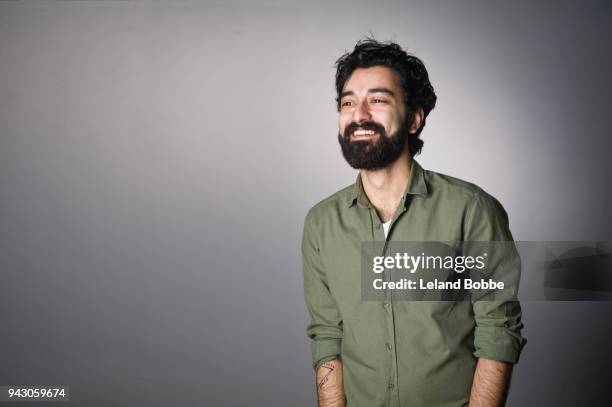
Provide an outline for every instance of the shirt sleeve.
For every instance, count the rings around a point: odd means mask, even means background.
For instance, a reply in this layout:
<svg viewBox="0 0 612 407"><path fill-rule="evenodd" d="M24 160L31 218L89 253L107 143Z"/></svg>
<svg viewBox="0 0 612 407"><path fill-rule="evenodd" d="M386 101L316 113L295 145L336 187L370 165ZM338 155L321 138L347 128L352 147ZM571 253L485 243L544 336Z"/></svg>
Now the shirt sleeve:
<svg viewBox="0 0 612 407"><path fill-rule="evenodd" d="M516 300L507 300L477 300L472 302L476 326L475 330L474 345L476 357L513 363L517 363L521 352L526 342L520 333L523 326L521 319L522 313L520 303ZM499 202L489 195L480 195L475 197L467 211L464 240L473 242L478 241L513 242L509 227L507 214ZM495 274L505 281L512 281L518 287L520 271L520 258L514 243L505 246L503 257L500 262L490 266L497 267Z"/></svg>
<svg viewBox="0 0 612 407"><path fill-rule="evenodd" d="M325 362L341 355L342 325L342 318L328 285L326 274L321 264L320 249L317 242L317 237L311 223L310 212L306 219L304 226L302 245L302 267L304 283L304 292L306 305L310 319L306 332L311 339L312 365L316 369Z"/></svg>

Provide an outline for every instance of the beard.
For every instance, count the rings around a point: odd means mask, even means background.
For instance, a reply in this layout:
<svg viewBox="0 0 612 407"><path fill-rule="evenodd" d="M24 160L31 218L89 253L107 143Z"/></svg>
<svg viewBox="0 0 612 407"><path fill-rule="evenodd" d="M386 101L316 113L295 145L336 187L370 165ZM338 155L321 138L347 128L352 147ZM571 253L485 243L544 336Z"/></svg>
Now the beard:
<svg viewBox="0 0 612 407"><path fill-rule="evenodd" d="M355 123L350 123L345 129L343 135L338 133L338 140L342 150L343 156L350 166L355 169L372 170L377 170L383 168L396 161L407 146L406 143L409 135L408 126L404 125L395 132L391 136L387 136L386 132L383 126L375 122L370 121L359 124ZM377 133L378 137L374 139L364 140L351 140L351 136L356 129L371 130Z"/></svg>

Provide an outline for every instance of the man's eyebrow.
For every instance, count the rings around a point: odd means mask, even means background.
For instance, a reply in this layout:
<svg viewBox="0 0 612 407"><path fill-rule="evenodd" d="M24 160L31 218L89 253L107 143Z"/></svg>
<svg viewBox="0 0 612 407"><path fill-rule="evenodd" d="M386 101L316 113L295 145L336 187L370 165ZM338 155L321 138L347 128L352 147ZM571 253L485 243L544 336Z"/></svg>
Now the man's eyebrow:
<svg viewBox="0 0 612 407"><path fill-rule="evenodd" d="M394 92L392 91L388 88L382 87L378 87L380 88L372 88L368 90L368 93L385 93L390 95L391 96L395 96Z"/></svg>
<svg viewBox="0 0 612 407"><path fill-rule="evenodd" d="M389 89L390 88L382 87L378 87L376 88L372 88L367 91L369 93L385 93L390 95L391 96L395 96L394 92ZM356 94L352 91L345 91L340 94L340 98L342 98L346 96L352 96Z"/></svg>

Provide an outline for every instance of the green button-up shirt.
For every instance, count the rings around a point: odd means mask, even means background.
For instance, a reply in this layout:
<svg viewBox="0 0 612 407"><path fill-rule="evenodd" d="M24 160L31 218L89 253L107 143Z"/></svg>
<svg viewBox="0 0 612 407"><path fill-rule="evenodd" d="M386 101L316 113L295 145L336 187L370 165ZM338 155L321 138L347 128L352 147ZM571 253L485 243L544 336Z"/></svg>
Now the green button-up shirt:
<svg viewBox="0 0 612 407"><path fill-rule="evenodd" d="M520 303L513 301L365 301L361 295L361 243L367 241L512 241L506 212L497 201L475 185L444 175L425 170L414 160L409 181L386 238L380 218L366 196L359 175L355 184L341 190L315 205L306 216L303 235L302 252L305 299L310 318L307 334L312 340L312 360L315 370L322 362L339 356L343 364L345 393L349 407L405 406L467 406L477 357L516 363L525 341L520 333L522 327Z"/></svg>

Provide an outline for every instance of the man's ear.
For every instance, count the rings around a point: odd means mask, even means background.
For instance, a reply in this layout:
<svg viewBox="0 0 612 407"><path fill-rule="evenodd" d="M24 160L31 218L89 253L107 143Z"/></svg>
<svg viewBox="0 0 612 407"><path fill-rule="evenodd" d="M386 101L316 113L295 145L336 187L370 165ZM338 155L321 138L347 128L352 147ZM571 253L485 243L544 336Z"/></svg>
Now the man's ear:
<svg viewBox="0 0 612 407"><path fill-rule="evenodd" d="M412 122L409 131L412 134L416 133L416 132L421 126L423 122L424 118L424 112L423 108L419 106L411 114L412 118Z"/></svg>

